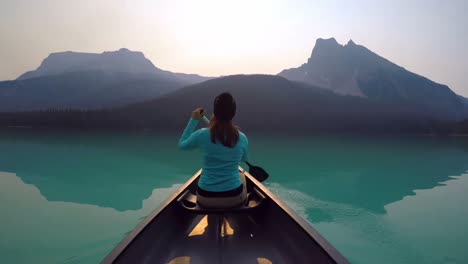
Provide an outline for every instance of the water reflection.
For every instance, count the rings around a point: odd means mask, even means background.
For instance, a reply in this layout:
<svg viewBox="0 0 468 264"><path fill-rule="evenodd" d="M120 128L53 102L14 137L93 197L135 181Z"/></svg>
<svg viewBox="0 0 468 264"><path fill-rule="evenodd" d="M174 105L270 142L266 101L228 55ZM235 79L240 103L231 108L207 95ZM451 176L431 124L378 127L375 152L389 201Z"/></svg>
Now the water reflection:
<svg viewBox="0 0 468 264"><path fill-rule="evenodd" d="M20 133L0 133L0 171L6 171L14 173L25 182L36 186L47 200L54 201L65 201L111 207L121 211L128 210L135 210L141 208L141 201L150 195L154 188L163 187L168 187L175 183L184 183L199 167L199 159L194 155L189 159L186 153L178 152L175 146L175 140L149 135L111 135L91 133L83 133L75 134L44 132L32 133L28 131L20 131ZM176 162L181 160L185 162L182 167Z"/></svg>
<svg viewBox="0 0 468 264"><path fill-rule="evenodd" d="M0 193L0 211L3 215L0 219L0 254L2 263L62 263L67 262L90 263L98 263L109 250L126 235L141 218L145 216L161 203L167 197L180 187L180 185L174 185L167 188L154 189L150 196L143 200L141 208L137 210L118 211L114 209L93 205L70 202L48 201L34 185L26 184L13 173L0 172L0 185L2 189Z"/></svg>
<svg viewBox="0 0 468 264"><path fill-rule="evenodd" d="M468 170L468 140L423 138L384 139L320 137L282 139L260 135L250 135L250 155L252 160L266 168L272 177L267 182L280 184L287 188L310 194L323 201L349 204L380 214L385 213L385 205L397 201L419 189L430 189L453 176L461 175ZM0 171L14 172L27 183L34 184L49 201L67 201L111 207L121 211L141 209L141 201L150 195L154 188L167 187L174 183L183 183L200 167L201 157L195 152L181 152L176 149L177 135L82 133L14 130L0 132ZM310 209L309 214L326 219L326 215L313 213L318 209Z"/></svg>
<svg viewBox="0 0 468 264"><path fill-rule="evenodd" d="M430 189L447 180L452 176L458 176L468 171L468 139L447 139L427 138L373 139L313 137L309 139L291 139L280 141L274 138L266 138L258 145L252 140L251 156L253 160L258 160L260 164L267 168L271 176L268 182L280 184L287 188L309 194L323 201L348 204L358 208L363 208L373 213L381 214L385 213L385 205L401 200L405 196L414 194L414 190L423 189Z"/></svg>
<svg viewBox="0 0 468 264"><path fill-rule="evenodd" d="M441 183L441 185L429 190L416 190L415 195L405 197L400 201L390 204L386 206L387 214L384 219L389 223L388 228L392 230L396 239L403 239L416 252L421 256L421 263L468 263L468 253L465 251L468 244L468 227L467 223L468 215L468 197L467 193L468 187L468 174L457 177L453 177L449 180ZM437 254L429 254L426 252L437 252Z"/></svg>
<svg viewBox="0 0 468 264"><path fill-rule="evenodd" d="M266 184L275 193L309 221L335 246L354 263L468 263L468 256L464 251L468 244L468 229L464 221L468 220L467 203L468 175L464 174L468 169L468 141L460 139L415 138L407 139L357 139L317 137L305 138L270 138L260 135L249 135L251 160L267 169L271 176ZM96 263L137 223L176 189L177 185L186 181L200 166L201 158L192 152L179 152L175 147L177 135L73 133L9 131L0 133L0 170L9 172L0 174L0 256L9 263L60 263L65 262Z"/></svg>
<svg viewBox="0 0 468 264"><path fill-rule="evenodd" d="M468 244L468 227L466 223L468 216L468 196L466 192L468 188L468 173L457 177L450 177L450 180L443 182L431 189L417 190L411 195L406 196L402 199L385 206L386 214L376 214L365 208L357 207L353 204L339 203L321 200L311 195L276 184L270 184L269 189L280 197L299 214L312 222L313 226L343 254L353 263L468 263L468 254L465 249Z"/></svg>

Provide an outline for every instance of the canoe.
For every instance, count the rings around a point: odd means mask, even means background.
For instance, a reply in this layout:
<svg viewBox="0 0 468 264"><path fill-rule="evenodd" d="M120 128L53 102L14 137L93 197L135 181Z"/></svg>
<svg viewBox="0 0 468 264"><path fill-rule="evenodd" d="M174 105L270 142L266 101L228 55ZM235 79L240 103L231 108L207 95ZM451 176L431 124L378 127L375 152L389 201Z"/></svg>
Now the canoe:
<svg viewBox="0 0 468 264"><path fill-rule="evenodd" d="M199 207L196 203L195 196L200 170L158 208L151 213L112 250L101 263L105 264L116 263L168 263L172 264L189 263L257 263L261 264L276 263L348 263L346 259L309 224L247 172L240 168L241 172L245 173L248 187L248 202L240 208L220 210L210 210Z"/></svg>

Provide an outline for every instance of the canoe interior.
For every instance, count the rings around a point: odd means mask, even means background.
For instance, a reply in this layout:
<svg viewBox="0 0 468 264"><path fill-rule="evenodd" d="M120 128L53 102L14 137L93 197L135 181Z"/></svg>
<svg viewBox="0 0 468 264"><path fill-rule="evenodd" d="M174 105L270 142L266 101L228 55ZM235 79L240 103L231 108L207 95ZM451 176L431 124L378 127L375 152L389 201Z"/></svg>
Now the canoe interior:
<svg viewBox="0 0 468 264"><path fill-rule="evenodd" d="M279 204L276 198L251 176L247 174L247 182L249 189L257 188L268 197L263 202L262 206L246 213L204 214L197 214L181 207L177 200L187 188L195 194L199 172L154 214L151 215L112 251L102 263L199 263L347 263L347 261L311 227L304 229L305 222L299 223L291 218L291 212L297 218L296 214L285 209Z"/></svg>

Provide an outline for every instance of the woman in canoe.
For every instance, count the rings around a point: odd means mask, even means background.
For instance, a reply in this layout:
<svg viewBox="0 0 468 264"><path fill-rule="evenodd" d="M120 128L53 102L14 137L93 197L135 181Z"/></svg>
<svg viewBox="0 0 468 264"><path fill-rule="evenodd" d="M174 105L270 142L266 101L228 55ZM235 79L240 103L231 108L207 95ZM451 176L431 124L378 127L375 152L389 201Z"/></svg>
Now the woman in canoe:
<svg viewBox="0 0 468 264"><path fill-rule="evenodd" d="M248 146L248 138L231 122L236 112L236 104L234 99L230 93L223 93L215 97L213 111L214 113L209 124L208 128L203 128L195 131L198 124L203 117L203 109L198 108L193 111L190 119L179 141L179 148L185 150L199 148L203 150L204 154L203 167L198 184L197 196L197 200L200 205L209 208L229 208L242 205L246 200L247 194L245 176L238 171L239 162L247 160Z"/></svg>

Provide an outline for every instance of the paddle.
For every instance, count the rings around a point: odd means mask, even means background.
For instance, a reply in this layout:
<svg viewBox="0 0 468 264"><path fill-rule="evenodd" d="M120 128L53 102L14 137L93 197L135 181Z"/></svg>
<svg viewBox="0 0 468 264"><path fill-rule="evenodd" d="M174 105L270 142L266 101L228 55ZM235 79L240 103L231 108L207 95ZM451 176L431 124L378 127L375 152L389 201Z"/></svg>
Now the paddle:
<svg viewBox="0 0 468 264"><path fill-rule="evenodd" d="M260 182L262 182L266 180L269 176L269 174L262 168L258 166L255 166L246 161L245 162L249 167L249 172L254 178Z"/></svg>

